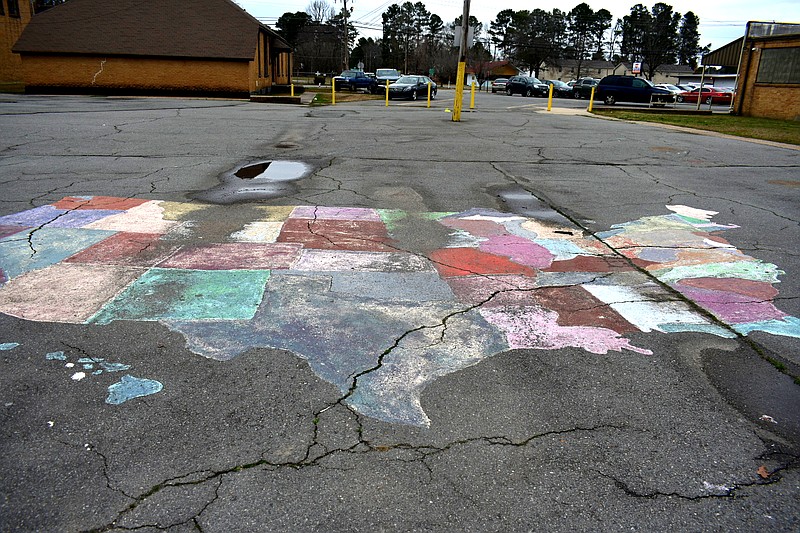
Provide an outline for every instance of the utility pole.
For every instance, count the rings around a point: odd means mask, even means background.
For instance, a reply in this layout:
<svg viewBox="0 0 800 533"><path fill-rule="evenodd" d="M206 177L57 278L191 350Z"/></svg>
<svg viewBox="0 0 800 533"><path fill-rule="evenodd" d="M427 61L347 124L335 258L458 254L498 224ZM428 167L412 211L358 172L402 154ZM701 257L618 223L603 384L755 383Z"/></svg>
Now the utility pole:
<svg viewBox="0 0 800 533"><path fill-rule="evenodd" d="M347 0L343 0L344 33L344 70L349 69L349 56L350 58L349 43L348 27L349 17L349 12L347 6Z"/></svg>
<svg viewBox="0 0 800 533"><path fill-rule="evenodd" d="M470 0L464 0L462 19L462 24L461 28L462 32L459 50L459 58L454 103L452 117L452 121L460 121L463 98L464 80L465 76L466 64L467 43L469 28L469 18Z"/></svg>

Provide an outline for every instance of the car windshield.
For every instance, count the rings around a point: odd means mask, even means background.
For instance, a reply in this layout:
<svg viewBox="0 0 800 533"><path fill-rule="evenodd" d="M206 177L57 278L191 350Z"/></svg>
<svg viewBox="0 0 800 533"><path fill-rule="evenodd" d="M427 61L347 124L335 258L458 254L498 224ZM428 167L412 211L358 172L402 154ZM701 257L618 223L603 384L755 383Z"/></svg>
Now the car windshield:
<svg viewBox="0 0 800 533"><path fill-rule="evenodd" d="M559 80L549 80L550 83L558 87L562 87L567 86L566 83L563 82Z"/></svg>
<svg viewBox="0 0 800 533"><path fill-rule="evenodd" d="M537 84L542 84L542 82L537 78L531 78L531 82Z"/></svg>
<svg viewBox="0 0 800 533"><path fill-rule="evenodd" d="M349 70L347 71L343 71L341 74L341 76L346 77L354 77L358 74L357 73L356 71Z"/></svg>
<svg viewBox="0 0 800 533"><path fill-rule="evenodd" d="M399 76L399 74L397 70L393 69L377 69L376 71L376 75L379 76Z"/></svg>
<svg viewBox="0 0 800 533"><path fill-rule="evenodd" d="M414 84L418 83L419 78L415 76L401 76L397 81L397 83L402 84Z"/></svg>
<svg viewBox="0 0 800 533"><path fill-rule="evenodd" d="M502 83L507 82L507 79L505 78L499 78L493 81L495 82L492 83Z"/></svg>

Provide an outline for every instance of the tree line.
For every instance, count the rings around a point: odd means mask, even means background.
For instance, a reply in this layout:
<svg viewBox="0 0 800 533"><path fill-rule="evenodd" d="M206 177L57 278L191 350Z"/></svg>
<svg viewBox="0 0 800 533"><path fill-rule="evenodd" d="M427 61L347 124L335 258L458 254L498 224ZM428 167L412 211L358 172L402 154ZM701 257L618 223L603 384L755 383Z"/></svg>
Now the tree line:
<svg viewBox="0 0 800 533"><path fill-rule="evenodd" d="M700 46L699 19L691 10L682 15L663 2L658 2L649 9L642 4L633 5L629 14L615 21L607 9L593 10L587 3L580 3L567 12L557 9L501 10L487 27L470 15L469 25L474 28L475 41L468 55L472 66L485 64L494 59L504 59L536 76L545 64L555 64L564 59L576 61L578 77L584 61L598 60L642 62L644 76L651 80L659 66L667 64L688 65L696 69L698 56L709 48ZM443 79L454 78L457 58L453 48L453 37L462 17L447 24L437 15L428 11L423 1L392 4L382 13L382 37L377 39L361 37L356 40L357 31L349 19L353 9L337 11L324 0L313 0L304 12L286 13L278 19L276 30L295 47L295 63L303 64L304 69L329 72L362 64L367 71L383 67L409 72L427 73L431 68ZM348 26L350 65L343 65L345 22Z"/></svg>

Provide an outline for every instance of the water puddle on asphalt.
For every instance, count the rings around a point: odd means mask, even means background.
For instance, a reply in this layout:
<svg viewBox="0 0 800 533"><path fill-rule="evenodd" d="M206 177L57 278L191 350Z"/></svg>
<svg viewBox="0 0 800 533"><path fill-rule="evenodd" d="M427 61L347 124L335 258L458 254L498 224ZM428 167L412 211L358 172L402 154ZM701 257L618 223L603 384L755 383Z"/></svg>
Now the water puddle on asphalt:
<svg viewBox="0 0 800 533"><path fill-rule="evenodd" d="M275 198L293 194L298 190L294 182L306 176L312 168L305 163L296 161L278 161L266 160L241 165L232 170L222 174L220 178L220 184L208 190L196 193L190 196L200 201L217 204L227 204Z"/></svg>

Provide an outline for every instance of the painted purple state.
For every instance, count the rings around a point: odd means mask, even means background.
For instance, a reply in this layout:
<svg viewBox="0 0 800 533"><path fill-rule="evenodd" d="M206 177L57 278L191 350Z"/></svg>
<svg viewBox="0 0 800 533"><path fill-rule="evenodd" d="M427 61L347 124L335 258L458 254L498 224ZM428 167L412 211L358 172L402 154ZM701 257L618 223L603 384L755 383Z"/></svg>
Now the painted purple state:
<svg viewBox="0 0 800 533"><path fill-rule="evenodd" d="M312 206L298 206L292 211L291 218L315 219L320 220L352 220L373 221L380 222L381 218L377 210L369 208L352 208Z"/></svg>
<svg viewBox="0 0 800 533"><path fill-rule="evenodd" d="M771 301L756 300L751 296L739 294L732 292L713 290L691 287L679 283L672 286L684 295L712 313L721 320L729 324L740 324L786 318L786 314L777 309Z"/></svg>
<svg viewBox="0 0 800 533"><path fill-rule="evenodd" d="M80 228L95 221L123 212L116 210L65 210L46 205L16 214L0 217L0 225L9 225L33 227L39 227L44 226L54 228Z"/></svg>
<svg viewBox="0 0 800 533"><path fill-rule="evenodd" d="M524 238L512 235L501 235L490 237L479 245L479 250L489 253L507 257L516 263L537 268L546 268L550 266L553 260L553 255L548 249L529 240Z"/></svg>
<svg viewBox="0 0 800 533"><path fill-rule="evenodd" d="M571 347L581 348L594 354L605 354L609 351L621 351L625 349L647 355L652 355L652 351L634 346L625 338L616 332L606 328L585 326L562 326L557 323L558 316L556 312L539 307L528 306L524 307L515 307L481 308L480 313L486 320L504 332L511 348L556 349Z"/></svg>

